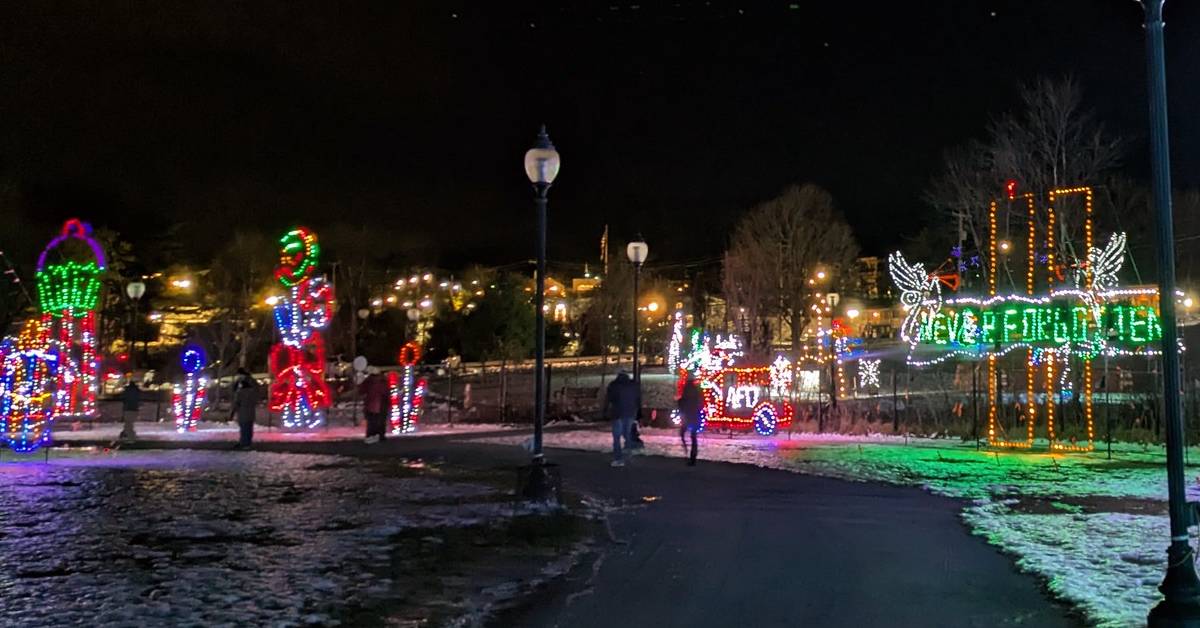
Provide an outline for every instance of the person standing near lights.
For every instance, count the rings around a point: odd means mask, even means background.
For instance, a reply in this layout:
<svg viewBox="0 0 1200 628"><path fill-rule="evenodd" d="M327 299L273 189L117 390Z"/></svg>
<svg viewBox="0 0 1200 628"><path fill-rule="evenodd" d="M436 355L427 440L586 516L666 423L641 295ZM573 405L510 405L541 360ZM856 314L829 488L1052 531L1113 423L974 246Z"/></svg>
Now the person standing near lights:
<svg viewBox="0 0 1200 628"><path fill-rule="evenodd" d="M359 392L363 401L363 410L366 420L366 444L373 444L386 439L386 415L389 408L390 394L388 383L381 373L378 367L372 366L367 369L367 376L359 385Z"/></svg>
<svg viewBox="0 0 1200 628"><path fill-rule="evenodd" d="M239 368L233 384L233 403L231 409L231 415L236 415L240 433L239 442L235 449L242 450L247 450L251 448L259 394L259 385L246 369Z"/></svg>
<svg viewBox="0 0 1200 628"><path fill-rule="evenodd" d="M698 453L698 435L701 425L701 407L702 401L699 387L695 375L689 371L678 403L679 414L681 418L680 427L680 436L685 452L688 456L688 466L695 466ZM686 437L689 431L691 435L691 448L689 454Z"/></svg>
<svg viewBox="0 0 1200 628"><path fill-rule="evenodd" d="M621 442L623 438L627 450L632 449L633 442L631 430L641 404L640 386L622 369L607 388L604 412L612 421L613 449L613 460L610 466L617 467L625 466Z"/></svg>

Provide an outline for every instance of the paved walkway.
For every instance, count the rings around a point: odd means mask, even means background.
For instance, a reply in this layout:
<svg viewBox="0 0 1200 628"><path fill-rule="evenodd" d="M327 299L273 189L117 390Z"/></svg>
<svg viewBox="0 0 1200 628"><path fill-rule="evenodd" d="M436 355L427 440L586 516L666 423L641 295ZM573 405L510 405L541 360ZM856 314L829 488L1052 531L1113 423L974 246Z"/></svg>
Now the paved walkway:
<svg viewBox="0 0 1200 628"><path fill-rule="evenodd" d="M548 459L561 464L567 488L630 506L614 513L611 520L615 543L516 617L505 617L505 625L575 628L650 627L758 627L777 626L926 627L1079 626L1063 606L1050 601L1033 578L1017 572L1011 560L969 533L958 518L961 503L913 489L849 482L732 464L704 462L692 469L676 458L636 457L626 469L609 468L606 455L566 450L549 450ZM357 441L260 443L262 450L319 452L361 456L410 456L471 466L515 466L526 459L517 447L471 443L472 434L399 439L368 447Z"/></svg>

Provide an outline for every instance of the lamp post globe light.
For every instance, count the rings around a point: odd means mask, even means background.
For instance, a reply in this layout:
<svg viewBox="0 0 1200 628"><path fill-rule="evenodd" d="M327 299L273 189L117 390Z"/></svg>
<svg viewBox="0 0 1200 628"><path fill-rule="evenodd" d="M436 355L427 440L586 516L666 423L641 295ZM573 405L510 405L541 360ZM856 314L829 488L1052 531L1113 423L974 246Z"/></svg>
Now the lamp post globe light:
<svg viewBox="0 0 1200 628"><path fill-rule="evenodd" d="M639 310L638 306L640 273L643 265L648 256L649 245L639 236L635 241L628 243L626 251L627 257L634 267L633 292L633 375L634 381L640 384L639 341L640 337L638 315Z"/></svg>
<svg viewBox="0 0 1200 628"><path fill-rule="evenodd" d="M523 492L525 497L536 500L544 500L550 497L550 486L544 465L543 442L543 427L545 415L545 315L544 310L547 204L548 191L559 172L560 158L549 138L543 124L533 147L526 152L524 159L525 172L534 189L536 212L536 242L535 309L535 400L534 433L529 480Z"/></svg>
<svg viewBox="0 0 1200 628"><path fill-rule="evenodd" d="M132 334L130 341L131 368L136 368L137 364L137 353L136 342L138 335L138 306L142 297L144 296L146 289L145 283L139 280L135 280L128 283L126 287L126 293L133 303Z"/></svg>
<svg viewBox="0 0 1200 628"><path fill-rule="evenodd" d="M413 339L419 342L421 333L419 320L420 321L422 311L415 307L406 310L406 316L413 326L413 333L412 335Z"/></svg>

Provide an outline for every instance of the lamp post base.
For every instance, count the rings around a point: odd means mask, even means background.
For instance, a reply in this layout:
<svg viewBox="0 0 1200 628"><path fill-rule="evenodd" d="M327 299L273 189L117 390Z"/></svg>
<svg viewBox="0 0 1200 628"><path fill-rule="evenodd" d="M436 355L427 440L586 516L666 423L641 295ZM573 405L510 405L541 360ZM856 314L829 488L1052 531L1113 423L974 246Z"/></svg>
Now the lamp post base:
<svg viewBox="0 0 1200 628"><path fill-rule="evenodd" d="M560 503L561 476L559 470L558 465L545 462L543 457L535 457L529 465L518 468L518 498L528 501L537 502Z"/></svg>
<svg viewBox="0 0 1200 628"><path fill-rule="evenodd" d="M1181 602L1164 600L1152 609L1149 615L1147 624L1149 628L1195 628L1200 627L1200 600L1192 599Z"/></svg>
<svg viewBox="0 0 1200 628"><path fill-rule="evenodd" d="M1152 609L1148 617L1148 627L1153 628L1200 628L1200 585L1193 567L1190 563L1194 558L1191 548L1185 543L1173 543L1167 551L1169 564L1166 576L1160 588L1166 598Z"/></svg>

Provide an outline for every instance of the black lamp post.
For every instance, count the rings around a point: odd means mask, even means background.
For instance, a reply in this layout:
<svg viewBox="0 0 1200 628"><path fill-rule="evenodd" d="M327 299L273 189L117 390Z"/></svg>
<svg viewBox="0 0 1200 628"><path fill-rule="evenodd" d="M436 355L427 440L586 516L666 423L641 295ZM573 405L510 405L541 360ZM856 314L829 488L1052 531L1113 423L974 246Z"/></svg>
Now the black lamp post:
<svg viewBox="0 0 1200 628"><path fill-rule="evenodd" d="M638 239L627 245L627 257L634 267L632 319L633 343L633 373L634 381L640 384L639 343L639 310L638 305L640 273L643 265L648 255L648 246L639 235Z"/></svg>
<svg viewBox="0 0 1200 628"><path fill-rule="evenodd" d="M420 326L421 310L414 308L407 309L406 315L413 328L412 338L416 341L420 342Z"/></svg>
<svg viewBox="0 0 1200 628"><path fill-rule="evenodd" d="M1145 11L1148 92L1149 96L1152 195L1157 216L1157 241L1159 257L1159 303L1162 331L1163 401L1166 424L1170 538L1166 575L1159 588L1165 599L1150 611L1148 623L1151 627L1200 626L1200 583L1194 567L1195 558L1189 544L1188 527L1192 518L1185 494L1183 433L1175 304L1175 277L1173 219L1172 215L1163 30L1163 0L1145 0L1142 4Z"/></svg>
<svg viewBox="0 0 1200 628"><path fill-rule="evenodd" d="M546 212L548 192L560 169L560 158L542 125L534 146L526 152L524 160L525 171L534 188L537 217L536 248L535 303L536 328L535 333L535 401L534 435L529 483L524 492L526 497L539 500L548 497L548 479L544 468L543 439L543 426L545 414L545 305L544 301L545 283L547 217Z"/></svg>
<svg viewBox="0 0 1200 628"><path fill-rule="evenodd" d="M130 343L131 347L131 370L136 369L138 363L137 354L138 322L139 322L138 305L146 290L146 285L141 280L136 280L127 284L126 289L126 293L133 303L133 313L131 334L133 336Z"/></svg>

